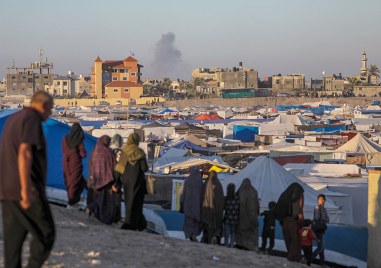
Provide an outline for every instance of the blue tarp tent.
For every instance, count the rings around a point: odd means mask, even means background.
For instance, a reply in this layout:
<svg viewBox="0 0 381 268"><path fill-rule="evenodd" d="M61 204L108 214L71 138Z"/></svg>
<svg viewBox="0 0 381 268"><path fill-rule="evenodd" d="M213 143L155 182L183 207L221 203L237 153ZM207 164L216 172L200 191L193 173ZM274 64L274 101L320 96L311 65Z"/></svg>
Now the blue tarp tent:
<svg viewBox="0 0 381 268"><path fill-rule="evenodd" d="M62 150L61 143L64 136L68 134L70 130L70 126L57 121L52 119L48 119L43 125L44 134L46 138L47 144L48 168L47 179L47 184L48 186L60 189L65 189L63 174L62 161ZM85 134L85 146L87 153L87 157L83 161L84 168L83 170L83 174L87 179L87 172L88 160L90 153L93 149L96 143L96 138L88 134ZM6 112L4 111L0 113L0 138L5 124L10 115L18 110L10 110Z"/></svg>
<svg viewBox="0 0 381 268"><path fill-rule="evenodd" d="M171 113L174 112L174 111L168 108L167 108L162 111L158 113L158 114L162 115L167 113Z"/></svg>
<svg viewBox="0 0 381 268"><path fill-rule="evenodd" d="M195 153L198 153L206 156L210 156L214 154L207 149L199 146L187 140L183 140L185 141L180 142L173 146L167 148L163 148L160 153L160 155L162 155L171 148L181 149L185 149L190 150Z"/></svg>
<svg viewBox="0 0 381 268"><path fill-rule="evenodd" d="M243 142L254 142L255 138L255 135L257 135L259 131L259 127L257 126L244 126L234 125L233 128L233 137L234 139L239 140Z"/></svg>

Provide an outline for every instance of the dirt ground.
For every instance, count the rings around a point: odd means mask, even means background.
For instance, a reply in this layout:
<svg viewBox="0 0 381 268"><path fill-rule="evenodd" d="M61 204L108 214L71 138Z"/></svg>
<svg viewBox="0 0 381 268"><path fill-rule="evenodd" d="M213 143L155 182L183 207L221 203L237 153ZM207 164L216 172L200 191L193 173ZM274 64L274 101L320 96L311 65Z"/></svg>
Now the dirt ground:
<svg viewBox="0 0 381 268"><path fill-rule="evenodd" d="M281 258L217 246L213 246L174 239L144 232L136 232L120 230L117 225L109 226L102 224L93 217L88 218L85 213L56 206L52 207L57 229L56 243L49 259L44 267L144 267L262 267L305 267L304 265L291 263L285 259ZM1 227L0 242L0 267L4 267L2 223ZM26 243L24 257L25 261L28 254L28 243Z"/></svg>

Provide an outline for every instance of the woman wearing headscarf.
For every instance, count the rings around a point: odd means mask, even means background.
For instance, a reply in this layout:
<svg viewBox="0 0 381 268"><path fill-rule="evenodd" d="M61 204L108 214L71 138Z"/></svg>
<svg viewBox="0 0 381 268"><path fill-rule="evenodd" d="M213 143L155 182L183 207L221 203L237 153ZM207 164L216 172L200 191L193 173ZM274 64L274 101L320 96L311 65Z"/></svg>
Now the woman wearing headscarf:
<svg viewBox="0 0 381 268"><path fill-rule="evenodd" d="M221 236L222 232L222 226L224 206L224 195L222 186L219 180L215 171L211 171L205 186L204 193L201 218L205 233L204 238L205 242L213 244L217 244Z"/></svg>
<svg viewBox="0 0 381 268"><path fill-rule="evenodd" d="M122 151L123 142L123 138L119 134L115 134L112 138L110 148L115 158L117 163L119 162ZM116 223L120 221L121 219L121 208L122 192L120 188L121 187L119 187L115 189L115 213L114 222Z"/></svg>
<svg viewBox="0 0 381 268"><path fill-rule="evenodd" d="M80 201L82 191L85 187L86 183L82 173L83 169L82 159L86 157L86 152L83 141L84 139L84 133L79 123L74 123L71 128L69 135L65 136L62 141L63 159L63 166L64 180L67 192L68 198L68 205L72 206L76 204Z"/></svg>
<svg viewBox="0 0 381 268"><path fill-rule="evenodd" d="M278 201L275 211L276 216L282 226L282 230L288 254L288 260L291 261L296 262L300 261L301 257L301 245L299 237L299 232L300 226L303 220L304 193L304 189L300 184L296 183L292 183L281 195Z"/></svg>
<svg viewBox="0 0 381 268"><path fill-rule="evenodd" d="M186 239L197 242L197 236L201 234L201 209L202 203L203 183L201 173L198 167L191 167L189 177L185 180L181 197L180 201L181 203L181 210L184 214L184 225L183 229L185 234Z"/></svg>
<svg viewBox="0 0 381 268"><path fill-rule="evenodd" d="M123 187L125 207L125 219L122 229L137 230L144 230L146 227L146 222L143 213L144 196L147 192L146 187L145 172L149 169L144 151L138 146L140 137L137 133L131 133L128 138L127 143L122 150L122 153L120 159L115 168L115 177L117 180L114 189L121 186Z"/></svg>
<svg viewBox="0 0 381 268"><path fill-rule="evenodd" d="M116 163L115 158L109 147L111 141L110 137L105 135L99 138L92 154L92 175L93 183L92 181L93 193L93 202L89 206L90 211L102 222L106 224L112 224L114 220L115 210L115 195L112 188L114 183L113 171Z"/></svg>
<svg viewBox="0 0 381 268"><path fill-rule="evenodd" d="M250 180L247 178L243 180L238 192L240 207L239 216L239 220L236 237L236 242L239 248L254 251L258 251L258 230L259 224L258 217L260 208L257 190L253 187Z"/></svg>

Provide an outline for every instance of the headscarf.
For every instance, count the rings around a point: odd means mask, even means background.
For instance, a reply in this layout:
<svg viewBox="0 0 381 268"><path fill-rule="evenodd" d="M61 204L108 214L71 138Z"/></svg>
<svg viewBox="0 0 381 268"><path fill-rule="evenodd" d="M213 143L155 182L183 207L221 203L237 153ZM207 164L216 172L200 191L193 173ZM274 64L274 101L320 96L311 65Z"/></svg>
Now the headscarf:
<svg viewBox="0 0 381 268"><path fill-rule="evenodd" d="M69 148L72 149L79 145L84 139L84 133L82 128L80 124L78 123L74 123L71 128L69 135L65 136L66 140L67 143Z"/></svg>
<svg viewBox="0 0 381 268"><path fill-rule="evenodd" d="M238 228L242 230L246 230L256 228L259 224L258 220L259 208L260 207L259 202L257 190L253 187L250 180L247 178L243 180L243 181L238 191L240 202L240 211L239 224Z"/></svg>
<svg viewBox="0 0 381 268"><path fill-rule="evenodd" d="M302 186L298 183L292 183L280 196L275 209L275 213L278 220L282 223L284 218L290 216L297 217L299 213L300 204L299 203L301 196L303 196L304 190Z"/></svg>
<svg viewBox="0 0 381 268"><path fill-rule="evenodd" d="M145 152L138 146L139 144L139 136L137 133L133 133L129 135L126 145L123 147L121 156L119 161L114 170L123 175L125 168L126 164L128 163L133 166L135 166L138 161L146 157Z"/></svg>
<svg viewBox="0 0 381 268"><path fill-rule="evenodd" d="M224 195L222 186L219 180L215 171L211 171L208 179L206 183L204 195L203 205L202 212L202 222L210 228L219 228L221 224L223 219L224 201Z"/></svg>
<svg viewBox="0 0 381 268"><path fill-rule="evenodd" d="M111 182L114 181L113 172L116 163L115 158L111 151L109 147L111 140L109 136L103 134L98 140L93 152L92 159L92 173L93 181L95 189L99 190L101 188L105 186Z"/></svg>
<svg viewBox="0 0 381 268"><path fill-rule="evenodd" d="M189 177L185 180L184 185L183 192L181 197L184 205L184 215L196 220L200 222L201 216L201 207L202 197L203 183L201 174L198 167L195 166L190 169Z"/></svg>
<svg viewBox="0 0 381 268"><path fill-rule="evenodd" d="M122 147L123 145L123 139L121 135L117 134L115 134L112 138L110 148L113 149L118 149Z"/></svg>

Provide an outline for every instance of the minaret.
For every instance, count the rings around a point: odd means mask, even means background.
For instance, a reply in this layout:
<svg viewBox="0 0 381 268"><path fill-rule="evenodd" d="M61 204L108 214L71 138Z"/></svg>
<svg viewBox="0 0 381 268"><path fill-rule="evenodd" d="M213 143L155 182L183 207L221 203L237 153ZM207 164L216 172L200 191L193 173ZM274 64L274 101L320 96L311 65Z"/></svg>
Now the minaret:
<svg viewBox="0 0 381 268"><path fill-rule="evenodd" d="M99 56L95 59L94 63L94 67L95 87L95 94L98 99L101 99L103 94L102 93L102 61Z"/></svg>
<svg viewBox="0 0 381 268"><path fill-rule="evenodd" d="M364 48L364 51L362 55L362 66L360 71L360 75L363 76L367 76L367 61L366 52Z"/></svg>

